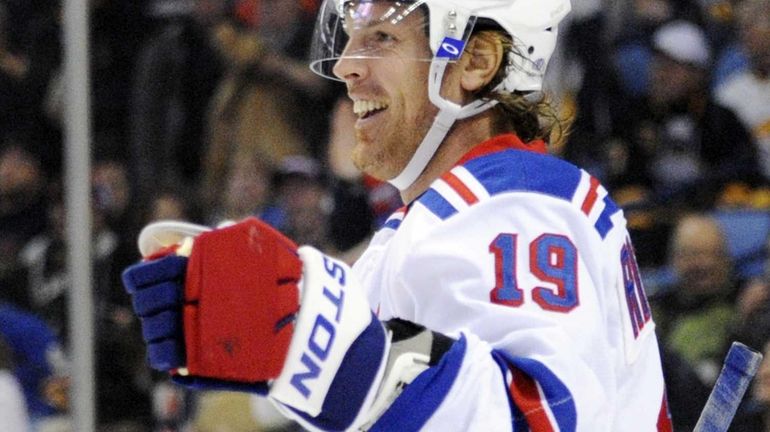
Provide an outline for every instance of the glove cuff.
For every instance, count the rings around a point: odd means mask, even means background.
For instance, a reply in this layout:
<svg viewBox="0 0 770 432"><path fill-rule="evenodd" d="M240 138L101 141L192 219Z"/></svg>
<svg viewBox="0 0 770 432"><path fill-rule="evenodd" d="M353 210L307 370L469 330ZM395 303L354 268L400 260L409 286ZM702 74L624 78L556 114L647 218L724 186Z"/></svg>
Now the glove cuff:
<svg viewBox="0 0 770 432"><path fill-rule="evenodd" d="M342 262L329 257L307 245L297 250L304 267L300 284L302 292L300 309L284 367L279 376L271 386L270 396L288 406L314 417L321 413L326 398L349 350L356 340L374 323L381 334L379 347L371 347L382 352L379 363L383 363L385 348L384 329L372 314L366 298L348 266Z"/></svg>

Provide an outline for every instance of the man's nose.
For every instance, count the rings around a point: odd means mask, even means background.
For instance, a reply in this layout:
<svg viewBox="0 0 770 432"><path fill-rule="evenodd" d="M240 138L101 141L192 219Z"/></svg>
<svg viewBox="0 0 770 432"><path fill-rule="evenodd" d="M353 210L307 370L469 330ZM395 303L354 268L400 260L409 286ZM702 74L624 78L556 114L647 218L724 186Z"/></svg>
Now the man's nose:
<svg viewBox="0 0 770 432"><path fill-rule="evenodd" d="M367 71L367 60L359 58L357 58L347 55L347 49L342 55L333 67L333 72L336 77L348 83L358 81L366 77Z"/></svg>

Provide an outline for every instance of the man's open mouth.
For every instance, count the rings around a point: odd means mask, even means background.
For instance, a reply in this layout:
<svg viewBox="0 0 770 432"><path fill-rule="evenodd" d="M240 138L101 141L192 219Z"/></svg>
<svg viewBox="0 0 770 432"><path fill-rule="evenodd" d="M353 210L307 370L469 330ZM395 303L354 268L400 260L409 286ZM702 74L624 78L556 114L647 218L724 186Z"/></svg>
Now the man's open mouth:
<svg viewBox="0 0 770 432"><path fill-rule="evenodd" d="M387 109L388 105L387 103L382 101L364 100L358 100L354 102L354 112L359 119L366 119L371 117Z"/></svg>

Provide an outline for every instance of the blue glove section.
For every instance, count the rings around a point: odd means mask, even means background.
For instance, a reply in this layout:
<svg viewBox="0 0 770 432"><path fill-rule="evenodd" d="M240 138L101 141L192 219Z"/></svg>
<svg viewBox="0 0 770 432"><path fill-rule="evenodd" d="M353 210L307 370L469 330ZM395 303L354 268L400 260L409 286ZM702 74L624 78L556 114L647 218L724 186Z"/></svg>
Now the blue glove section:
<svg viewBox="0 0 770 432"><path fill-rule="evenodd" d="M153 368L163 372L183 366L185 362L184 353L184 341L182 329L182 314L184 279L188 258L171 255L156 260L138 263L126 269L123 274L123 282L127 291L132 297L132 301L135 312L142 322L142 335L148 346L149 365Z"/></svg>
<svg viewBox="0 0 770 432"><path fill-rule="evenodd" d="M185 275L188 258L174 255L169 255L162 258L151 261L143 261L127 268L122 275L124 284L129 294L133 294L138 290L153 285L168 281L172 282L175 281L181 283Z"/></svg>
<svg viewBox="0 0 770 432"><path fill-rule="evenodd" d="M173 310L166 310L155 315L142 317L142 334L145 341L150 343L159 342L164 340L173 338L182 333L179 320L179 313Z"/></svg>
<svg viewBox="0 0 770 432"><path fill-rule="evenodd" d="M151 367L157 370L165 372L178 368L184 364L184 347L180 340L182 339L170 339L146 344L149 362Z"/></svg>
<svg viewBox="0 0 770 432"><path fill-rule="evenodd" d="M173 309L179 307L182 303L182 294L179 284L175 282L166 282L157 285L138 290L133 295L132 303L135 313L139 316L149 316L165 310Z"/></svg>

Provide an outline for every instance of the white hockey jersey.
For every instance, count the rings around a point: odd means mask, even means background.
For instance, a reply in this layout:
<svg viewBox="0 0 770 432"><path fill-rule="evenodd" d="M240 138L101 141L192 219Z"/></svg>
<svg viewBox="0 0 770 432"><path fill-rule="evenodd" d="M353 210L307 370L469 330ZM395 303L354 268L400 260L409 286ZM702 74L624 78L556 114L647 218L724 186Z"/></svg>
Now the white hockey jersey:
<svg viewBox="0 0 770 432"><path fill-rule="evenodd" d="M410 430L409 424L430 431L640 431L671 430L654 327L623 215L594 177L564 161L546 154L543 142L525 144L513 135L501 135L477 146L415 201L390 217L353 268L368 292L369 301L382 320L399 317L462 340L458 359L443 366L457 370L417 389L428 403L410 407L409 385L373 430Z"/></svg>

